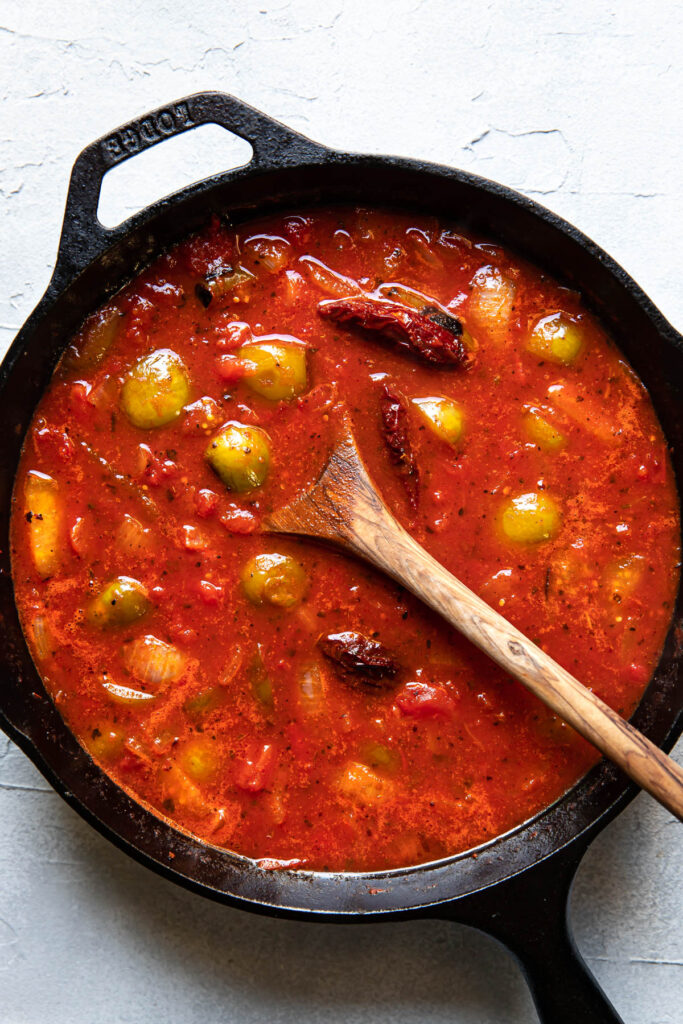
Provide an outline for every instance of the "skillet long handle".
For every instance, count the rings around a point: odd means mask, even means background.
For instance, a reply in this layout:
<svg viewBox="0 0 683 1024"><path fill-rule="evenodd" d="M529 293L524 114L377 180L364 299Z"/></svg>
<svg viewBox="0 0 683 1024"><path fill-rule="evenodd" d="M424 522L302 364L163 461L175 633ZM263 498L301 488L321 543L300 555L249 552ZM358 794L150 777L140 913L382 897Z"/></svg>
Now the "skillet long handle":
<svg viewBox="0 0 683 1024"><path fill-rule="evenodd" d="M522 967L534 1000L541 1024L575 1024L579 1021L583 1024L623 1024L622 1019L609 1001L586 965L576 946L572 932L565 920L550 943L546 936L542 947L538 942L525 948L513 947L512 951Z"/></svg>
<svg viewBox="0 0 683 1024"><path fill-rule="evenodd" d="M446 906L439 911L439 916L472 926L494 937L514 955L524 973L534 1000L541 1024L624 1024L602 990L578 951L571 928L569 905L574 876L585 847L580 841L502 883Z"/></svg>
<svg viewBox="0 0 683 1024"><path fill-rule="evenodd" d="M372 519L354 519L352 535L347 535L347 545L392 576L434 609L502 667L522 683L676 816L683 821L683 769L504 618L447 571L404 531L389 512L378 517L374 508Z"/></svg>

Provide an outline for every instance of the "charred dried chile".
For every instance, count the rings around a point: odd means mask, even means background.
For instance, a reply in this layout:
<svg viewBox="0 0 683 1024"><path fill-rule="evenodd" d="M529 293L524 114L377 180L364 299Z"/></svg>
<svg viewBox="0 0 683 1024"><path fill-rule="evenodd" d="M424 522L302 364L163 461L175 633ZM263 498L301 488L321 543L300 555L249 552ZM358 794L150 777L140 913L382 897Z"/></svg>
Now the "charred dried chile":
<svg viewBox="0 0 683 1024"><path fill-rule="evenodd" d="M213 297L211 290L202 282L200 282L195 285L195 294L205 309L209 307Z"/></svg>
<svg viewBox="0 0 683 1024"><path fill-rule="evenodd" d="M324 655L335 663L344 675L356 677L356 681L375 687L387 687L399 670L399 666L386 647L378 641L373 640L360 633L350 631L334 634L322 635L318 640L318 644Z"/></svg>
<svg viewBox="0 0 683 1024"><path fill-rule="evenodd" d="M253 279L254 275L239 264L235 266L219 260L212 264L203 280L195 285L195 294L204 307L207 309L213 299L219 299L233 292Z"/></svg>
<svg viewBox="0 0 683 1024"><path fill-rule="evenodd" d="M318 304L318 314L340 323L351 323L368 330L378 331L400 347L431 363L460 365L465 359L465 349L462 339L462 326L456 318L433 306L426 306L420 311L394 302L361 296L351 296L345 298L326 300Z"/></svg>
<svg viewBox="0 0 683 1024"><path fill-rule="evenodd" d="M392 460L399 468L402 474L404 486L412 509L417 510L419 494L419 470L416 455L411 442L408 425L408 405L406 399L397 389L385 384L381 401L382 432Z"/></svg>

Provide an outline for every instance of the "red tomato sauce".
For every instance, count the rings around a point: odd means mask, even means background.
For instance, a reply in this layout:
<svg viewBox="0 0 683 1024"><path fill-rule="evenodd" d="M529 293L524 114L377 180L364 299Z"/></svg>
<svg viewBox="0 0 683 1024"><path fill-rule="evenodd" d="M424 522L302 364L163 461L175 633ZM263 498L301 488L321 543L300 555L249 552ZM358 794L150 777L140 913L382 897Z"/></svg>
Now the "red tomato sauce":
<svg viewBox="0 0 683 1024"><path fill-rule="evenodd" d="M422 862L472 848L519 824L566 792L598 758L594 749L412 596L364 564L318 544L261 533L262 519L316 479L346 407L370 474L397 518L429 552L624 716L631 714L655 668L672 613L678 580L679 503L665 441L646 390L578 296L507 251L422 215L341 207L303 212L230 227L216 220L202 233L163 255L84 324L65 354L28 430L14 491L12 558L17 607L37 667L68 726L100 766L134 798L201 839L251 857L316 869L380 869ZM320 314L319 302L356 295L393 303L462 327L463 362L431 363L386 334ZM351 631L380 646L395 672L376 667L379 682L330 658L319 639ZM397 454L381 417L387 390L398 397L402 430ZM231 422L246 441L236 453L223 427ZM289 556L255 568L248 560L262 554ZM284 362L267 350L272 343L284 345Z"/></svg>

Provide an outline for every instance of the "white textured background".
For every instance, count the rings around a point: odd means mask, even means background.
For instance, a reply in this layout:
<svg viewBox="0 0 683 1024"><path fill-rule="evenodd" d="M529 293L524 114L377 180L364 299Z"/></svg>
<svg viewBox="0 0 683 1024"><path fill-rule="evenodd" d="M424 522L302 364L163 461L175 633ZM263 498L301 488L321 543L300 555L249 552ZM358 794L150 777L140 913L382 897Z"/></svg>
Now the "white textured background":
<svg viewBox="0 0 683 1024"><path fill-rule="evenodd" d="M0 346L3 351L49 282L70 166L81 147L125 120L194 90L216 87L236 94L313 138L343 149L399 153L466 167L520 189L575 222L625 266L678 328L683 328L682 252L683 8L666 0L623 0L615 3L483 0L217 0L193 3L0 0ZM511 959L489 939L454 925L394 922L371 927L309 925L268 920L216 906L167 884L110 847L55 796L21 753L0 737L0 1021L4 1024L189 1024L437 1022L519 1024L536 1020L528 993ZM674 1024L682 1019L682 860L679 830L669 815L643 795L595 842L578 875L573 907L579 946L628 1024ZM241 150L221 129L207 128L156 149L109 176L103 209L110 223L180 184L225 167Z"/></svg>

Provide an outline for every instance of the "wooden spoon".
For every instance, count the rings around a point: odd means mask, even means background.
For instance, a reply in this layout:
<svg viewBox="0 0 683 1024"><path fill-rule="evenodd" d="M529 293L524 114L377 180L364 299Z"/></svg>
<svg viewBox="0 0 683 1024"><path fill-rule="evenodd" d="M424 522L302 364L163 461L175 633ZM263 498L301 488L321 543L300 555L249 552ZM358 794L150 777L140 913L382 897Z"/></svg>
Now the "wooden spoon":
<svg viewBox="0 0 683 1024"><path fill-rule="evenodd" d="M369 561L404 586L437 612L532 692L674 814L683 821L683 769L456 578L448 572L401 527L377 493L358 450L350 426L345 421L342 434L314 487L266 519L263 526L270 532L302 535L326 540Z"/></svg>

